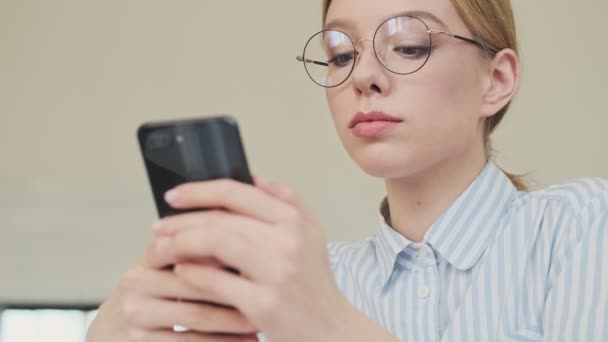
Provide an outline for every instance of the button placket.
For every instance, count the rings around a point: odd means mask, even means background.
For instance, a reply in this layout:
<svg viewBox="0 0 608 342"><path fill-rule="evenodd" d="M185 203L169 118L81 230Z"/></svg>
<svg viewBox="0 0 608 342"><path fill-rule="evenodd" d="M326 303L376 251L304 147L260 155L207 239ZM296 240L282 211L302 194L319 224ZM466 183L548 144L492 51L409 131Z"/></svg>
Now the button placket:
<svg viewBox="0 0 608 342"><path fill-rule="evenodd" d="M417 253L416 252L415 258L423 265L423 269L430 271L428 268L436 264L434 257L434 252L430 251L428 246L423 245ZM430 297L431 293L431 289L430 285L423 282L421 282L417 290L417 294L420 299L426 299Z"/></svg>

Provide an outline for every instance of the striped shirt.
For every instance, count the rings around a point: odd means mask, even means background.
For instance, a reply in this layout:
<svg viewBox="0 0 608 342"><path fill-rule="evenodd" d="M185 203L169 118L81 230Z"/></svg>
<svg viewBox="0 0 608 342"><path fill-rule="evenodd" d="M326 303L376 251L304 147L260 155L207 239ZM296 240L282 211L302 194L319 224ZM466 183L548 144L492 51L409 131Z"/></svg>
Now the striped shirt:
<svg viewBox="0 0 608 342"><path fill-rule="evenodd" d="M430 228L421 243L411 242L390 227L379 214L377 232L366 240L333 243L329 245L330 260L338 286L351 303L402 341L608 341L608 181L601 179L583 179L533 192L518 192L503 172L491 160L474 181Z"/></svg>

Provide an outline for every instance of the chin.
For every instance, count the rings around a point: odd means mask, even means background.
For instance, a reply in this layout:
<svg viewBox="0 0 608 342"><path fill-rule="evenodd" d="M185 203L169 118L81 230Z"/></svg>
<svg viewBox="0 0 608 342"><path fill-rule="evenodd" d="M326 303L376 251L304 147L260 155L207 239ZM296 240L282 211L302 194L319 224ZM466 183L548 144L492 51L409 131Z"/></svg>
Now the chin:
<svg viewBox="0 0 608 342"><path fill-rule="evenodd" d="M388 179L405 178L419 171L421 165L420 160L411 154L405 149L399 149L399 151L383 149L371 149L351 151L350 156L361 169L367 174L373 177Z"/></svg>

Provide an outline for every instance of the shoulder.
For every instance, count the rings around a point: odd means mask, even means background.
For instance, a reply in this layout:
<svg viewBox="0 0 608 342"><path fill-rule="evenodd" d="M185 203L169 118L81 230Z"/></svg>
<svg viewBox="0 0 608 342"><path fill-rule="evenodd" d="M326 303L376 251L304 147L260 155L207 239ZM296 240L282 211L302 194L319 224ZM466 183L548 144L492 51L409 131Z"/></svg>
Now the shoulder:
<svg viewBox="0 0 608 342"><path fill-rule="evenodd" d="M608 193L608 179L598 178L582 178L559 184L554 185L547 188L542 192L546 196L562 202L570 208L576 216L585 213L585 210L603 201Z"/></svg>
<svg viewBox="0 0 608 342"><path fill-rule="evenodd" d="M585 247L590 238L608 230L608 180L601 178L581 178L550 186L544 189L532 192L520 193L513 203L513 214L516 219L512 222L516 225L521 222L534 222L524 234L528 234L528 238L536 237L536 247L548 251L554 266L554 271L559 271L561 265L580 249Z"/></svg>
<svg viewBox="0 0 608 342"><path fill-rule="evenodd" d="M545 309L543 319L544 330L547 340L604 340L598 336L608 336L608 331L601 325L598 313L608 308L608 299L601 290L608 287L608 249L608 180L595 178L577 180L560 187L555 187L551 190L569 205L574 216L564 233L559 246L559 252L553 255L548 274ZM595 330L591 327L587 329L576 329L588 322L597 322ZM580 339L582 330L587 338Z"/></svg>
<svg viewBox="0 0 608 342"><path fill-rule="evenodd" d="M580 178L557 184L536 191L519 193L519 195L513 202L514 209L532 207L538 206L545 209L545 214L571 218L577 220L594 217L608 211L608 179L600 178Z"/></svg>

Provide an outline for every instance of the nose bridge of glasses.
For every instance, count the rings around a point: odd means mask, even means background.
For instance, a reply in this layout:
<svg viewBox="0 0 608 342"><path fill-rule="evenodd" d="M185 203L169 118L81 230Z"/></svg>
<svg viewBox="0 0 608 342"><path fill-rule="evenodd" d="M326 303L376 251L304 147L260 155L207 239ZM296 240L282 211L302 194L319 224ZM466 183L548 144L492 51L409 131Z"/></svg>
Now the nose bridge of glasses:
<svg viewBox="0 0 608 342"><path fill-rule="evenodd" d="M359 49L358 45L364 42L369 42L373 44L373 39L366 38L362 38L353 43L355 49L359 50L360 48Z"/></svg>
<svg viewBox="0 0 608 342"><path fill-rule="evenodd" d="M373 51L373 39L366 38L362 38L353 43L354 48L356 56L360 57L361 55L365 50L359 47L359 45L365 42L370 42L372 46L372 49L369 51L372 51L372 54L376 54ZM358 58L356 62L358 63L360 58Z"/></svg>

